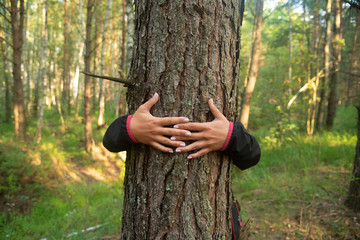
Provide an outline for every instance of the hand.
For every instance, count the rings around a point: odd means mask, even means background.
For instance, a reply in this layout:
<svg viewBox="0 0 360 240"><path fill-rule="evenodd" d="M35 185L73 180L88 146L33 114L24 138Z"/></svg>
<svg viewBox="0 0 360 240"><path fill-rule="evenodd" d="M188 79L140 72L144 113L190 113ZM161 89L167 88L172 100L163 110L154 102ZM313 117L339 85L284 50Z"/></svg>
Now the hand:
<svg viewBox="0 0 360 240"><path fill-rule="evenodd" d="M167 136L175 136L177 137L191 135L190 131L165 127L163 126L168 126L176 124L185 123L189 122L189 119L185 117L163 117L165 118L154 117L150 112L151 107L158 101L159 97L156 92L153 97L145 103L139 107L132 117L130 121L130 129L133 135L138 142L149 145L159 150L164 152L168 152L172 153L174 151L170 148L163 145L178 147L181 146L185 146L185 143L181 141L174 141L170 140Z"/></svg>
<svg viewBox="0 0 360 240"><path fill-rule="evenodd" d="M188 159L197 158L202 156L210 152L220 150L223 146L226 140L229 129L230 123L222 113L218 110L214 104L211 98L208 103L211 111L215 118L212 122L199 123L195 122L191 123L178 124L173 127L176 129L184 129L192 131L191 136L172 136L170 140L183 141L190 140L195 141L188 146L182 147L178 147L175 152L188 152L194 150L200 150L190 155L189 154Z"/></svg>

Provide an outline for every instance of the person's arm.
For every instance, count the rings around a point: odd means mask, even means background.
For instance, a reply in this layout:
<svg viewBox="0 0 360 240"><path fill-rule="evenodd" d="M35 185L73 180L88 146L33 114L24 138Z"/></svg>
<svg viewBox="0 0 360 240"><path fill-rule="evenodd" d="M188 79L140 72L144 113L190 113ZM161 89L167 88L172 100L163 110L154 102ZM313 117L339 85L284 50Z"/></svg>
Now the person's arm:
<svg viewBox="0 0 360 240"><path fill-rule="evenodd" d="M254 137L248 133L239 121L234 124L228 121L224 115L218 110L211 99L209 101L209 107L214 117L214 120L210 122L200 123L187 123L175 125L174 128L194 131L191 136L171 137L172 140L183 141L190 140L194 142L184 147L179 147L175 150L178 152L187 152L197 150L198 151L189 155L188 158L197 158L202 156L209 152L216 151L222 151L226 154L229 155L235 165L241 169L245 169L257 164L260 158L261 151L259 145Z"/></svg>
<svg viewBox="0 0 360 240"><path fill-rule="evenodd" d="M133 143L141 143L149 145L161 151L171 153L174 151L168 146L176 147L185 146L185 143L181 141L172 141L167 136L186 136L191 134L188 130L174 129L165 126L183 123L187 123L189 119L185 117L163 117L165 118L154 117L150 112L151 107L157 102L159 98L158 94L155 94L152 98L138 108L134 115L128 115L120 117L113 122L109 127L106 132L103 139L103 144L110 152L117 152L127 150Z"/></svg>
<svg viewBox="0 0 360 240"><path fill-rule="evenodd" d="M224 154L229 155L235 165L239 168L243 170L251 167L255 165L259 162L261 154L261 150L259 145L254 136L248 133L241 122L237 121L233 126L233 128L229 142L227 146L223 149Z"/></svg>

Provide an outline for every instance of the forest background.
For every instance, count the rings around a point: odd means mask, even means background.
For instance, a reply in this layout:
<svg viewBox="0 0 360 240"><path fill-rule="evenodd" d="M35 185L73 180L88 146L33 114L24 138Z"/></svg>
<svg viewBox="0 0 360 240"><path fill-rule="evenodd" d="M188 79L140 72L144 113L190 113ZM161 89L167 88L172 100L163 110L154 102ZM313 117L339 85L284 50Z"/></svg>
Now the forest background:
<svg viewBox="0 0 360 240"><path fill-rule="evenodd" d="M120 233L126 153L111 154L102 145L102 137L108 125L119 116L127 113L126 85L114 81L126 80L131 58L134 15L132 1L32 0L8 1L0 0L1 23L0 102L1 123L0 133L0 239L117 239ZM248 129L258 140L262 149L262 159L256 167L245 171L234 170L233 190L241 205L243 218L252 220L250 239L360 239L360 216L344 205L352 176L357 136L357 114L355 106L360 106L360 56L358 35L360 14L357 1L347 2L318 0L274 1L251 0L246 2L241 37L240 92L244 92L250 81L254 62L258 62L255 78L256 84L251 97ZM239 96L239 114L246 95ZM254 61L254 45L259 53L259 61ZM260 45L256 45L254 40L260 30ZM108 78L90 78L85 72ZM260 16L262 25L258 30Z"/></svg>

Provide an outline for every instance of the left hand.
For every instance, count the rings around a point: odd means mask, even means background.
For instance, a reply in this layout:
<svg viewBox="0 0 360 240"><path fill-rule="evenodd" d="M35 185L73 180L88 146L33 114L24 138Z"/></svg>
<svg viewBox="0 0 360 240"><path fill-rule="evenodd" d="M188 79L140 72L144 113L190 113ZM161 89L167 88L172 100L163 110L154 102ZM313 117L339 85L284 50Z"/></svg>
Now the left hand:
<svg viewBox="0 0 360 240"><path fill-rule="evenodd" d="M177 124L173 126L175 128L188 130L192 132L190 136L175 136L171 137L171 140L181 141L185 141L190 140L194 142L184 147L180 147L176 148L176 152L187 152L195 150L200 150L190 155L189 154L188 159L198 158L210 152L220 150L223 146L226 140L229 129L230 122L226 118L217 108L211 98L208 103L211 111L215 118L212 122L198 123L199 122Z"/></svg>

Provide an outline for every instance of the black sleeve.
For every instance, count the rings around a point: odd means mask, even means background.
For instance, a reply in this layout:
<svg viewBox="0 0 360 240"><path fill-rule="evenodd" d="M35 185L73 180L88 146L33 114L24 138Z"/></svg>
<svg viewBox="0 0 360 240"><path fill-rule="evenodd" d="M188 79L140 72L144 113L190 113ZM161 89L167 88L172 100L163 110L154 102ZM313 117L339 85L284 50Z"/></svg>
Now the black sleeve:
<svg viewBox="0 0 360 240"><path fill-rule="evenodd" d="M237 121L234 125L232 134L228 145L224 152L226 154L232 159L234 164L239 168L243 170L251 167L255 165L259 162L261 154L260 146L256 140L252 135L248 133L241 122Z"/></svg>
<svg viewBox="0 0 360 240"><path fill-rule="evenodd" d="M105 148L112 152L118 152L123 151L129 149L133 142L129 136L127 132L126 126L128 115L126 115L116 119L108 128L103 138L103 144Z"/></svg>

